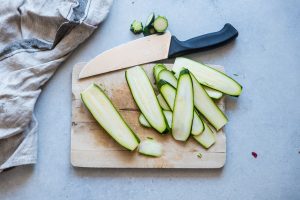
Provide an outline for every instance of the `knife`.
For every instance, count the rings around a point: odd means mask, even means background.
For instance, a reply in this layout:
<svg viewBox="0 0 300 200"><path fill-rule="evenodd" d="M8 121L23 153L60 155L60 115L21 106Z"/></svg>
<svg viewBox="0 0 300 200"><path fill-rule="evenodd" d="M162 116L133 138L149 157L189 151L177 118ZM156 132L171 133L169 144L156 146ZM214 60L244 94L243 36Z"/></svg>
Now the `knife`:
<svg viewBox="0 0 300 200"><path fill-rule="evenodd" d="M104 52L87 63L83 68L79 74L79 79L126 68L137 65L174 57L183 55L195 52L213 49L223 45L233 40L238 36L238 32L231 24L227 23L220 31L206 34L183 41L179 40L168 31L161 35L156 34L141 38L118 46Z"/></svg>

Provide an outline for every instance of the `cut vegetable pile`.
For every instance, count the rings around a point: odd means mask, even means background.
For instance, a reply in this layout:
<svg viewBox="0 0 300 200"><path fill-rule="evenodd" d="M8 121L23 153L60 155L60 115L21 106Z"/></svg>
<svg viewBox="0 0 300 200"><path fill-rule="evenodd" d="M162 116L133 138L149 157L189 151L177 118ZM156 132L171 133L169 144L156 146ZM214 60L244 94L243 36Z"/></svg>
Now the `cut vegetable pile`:
<svg viewBox="0 0 300 200"><path fill-rule="evenodd" d="M138 119L139 123L146 128L152 128L161 134L171 133L173 138L178 141L186 142L190 136L206 149L209 148L216 143L216 131L219 131L229 121L224 113L216 104L215 99L220 99L225 94L233 96L240 96L243 87L233 79L225 74L207 65L185 58L180 57L176 59L171 72L164 64L156 64L153 68L153 75L157 89L152 85L149 78L141 66L137 66L126 70L125 75L130 91L135 102L141 112ZM163 156L163 146L157 141L149 137L141 142L137 136L127 124L101 89L97 85L93 84L81 93L82 100L91 113L98 122L114 140L124 147L132 151L138 147L138 153L154 157ZM146 25L148 28L150 23L155 25L154 14L149 16ZM158 27L165 22L157 22ZM141 25L135 24L136 28ZM154 92L159 90L159 94Z"/></svg>

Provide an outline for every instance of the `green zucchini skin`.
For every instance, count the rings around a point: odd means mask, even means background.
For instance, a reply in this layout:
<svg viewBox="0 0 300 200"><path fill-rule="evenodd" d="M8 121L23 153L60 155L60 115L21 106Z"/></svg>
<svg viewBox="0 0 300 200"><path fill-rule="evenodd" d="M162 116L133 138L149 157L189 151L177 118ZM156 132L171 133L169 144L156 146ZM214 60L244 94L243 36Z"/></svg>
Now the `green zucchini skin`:
<svg viewBox="0 0 300 200"><path fill-rule="evenodd" d="M216 130L220 130L228 121L227 117L225 115L215 103L208 95L202 86L196 79L193 74L191 74L192 82L193 82L194 96L194 104L197 110L213 125Z"/></svg>
<svg viewBox="0 0 300 200"><path fill-rule="evenodd" d="M117 110L108 97L98 85L94 84L92 84L84 91L80 94L82 102L83 102L86 107L99 124L102 128L103 127L106 132L118 143L122 146L131 151L133 151L138 145L140 141L139 137L134 133L134 132L128 125ZM103 121L97 117L95 111L98 108L91 108L88 102L90 100L89 99L85 97L86 92L90 89L96 89L97 93L98 91L100 95L102 95L105 100L107 100L112 107L110 108L114 109L111 111L116 113L117 115L118 119L112 119L115 120L121 120L121 122L124 126L125 129L127 129L129 135L130 133L132 137L131 140L133 141L129 142L133 144L134 145L125 144L126 142L120 140L116 135L116 134L111 132L108 127L104 124L103 125ZM124 134L126 131L121 132Z"/></svg>
<svg viewBox="0 0 300 200"><path fill-rule="evenodd" d="M194 96L192 79L191 78L188 70L181 70L178 80L175 100L174 103L172 123L172 134L175 140L182 141L186 141L188 138L192 130L192 126L194 117Z"/></svg>
<svg viewBox="0 0 300 200"><path fill-rule="evenodd" d="M155 94L151 83L147 75L144 70L144 69L139 66L137 66L126 70L125 75L126 80L134 100L141 111L151 126L152 127L159 132L159 133L164 134L169 132L170 128L164 115L161 107ZM143 101L141 97L135 96L140 94L134 92L133 87L130 80L131 77L129 77L130 72L135 71L133 70L137 71L139 79L140 78L144 78L145 83L148 88L148 90L147 91L141 90L143 92L148 92L154 102L153 102L156 106L150 110L154 110L157 109L159 113L155 113L158 114L155 118L156 121L156 119L161 120L158 122L162 124L159 125L155 124L155 122L149 119L152 117L148 115L150 114L146 112L147 109L143 108L148 105L144 102L139 103L137 98L140 98L142 102ZM138 84L135 86L139 87L142 86Z"/></svg>
<svg viewBox="0 0 300 200"><path fill-rule="evenodd" d="M153 74L155 81L156 84L158 81L158 75L160 72L161 71L165 69L167 69L165 65L160 63L156 64L153 68Z"/></svg>
<svg viewBox="0 0 300 200"><path fill-rule="evenodd" d="M241 94L242 90L242 86L236 81L232 78L225 74L209 66L202 63L198 62L182 57L177 57L173 66L172 71L173 71L178 75L180 71L183 67L189 70L201 84L226 94L237 97Z"/></svg>

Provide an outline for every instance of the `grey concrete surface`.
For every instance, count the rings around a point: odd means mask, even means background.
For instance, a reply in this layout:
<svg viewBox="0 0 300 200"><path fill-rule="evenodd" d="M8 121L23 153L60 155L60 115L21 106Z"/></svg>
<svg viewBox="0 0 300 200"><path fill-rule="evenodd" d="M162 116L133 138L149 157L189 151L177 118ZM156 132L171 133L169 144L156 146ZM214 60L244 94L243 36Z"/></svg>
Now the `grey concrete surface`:
<svg viewBox="0 0 300 200"><path fill-rule="evenodd" d="M0 200L33 199L145 199L195 199L292 200L300 199L300 107L299 103L300 87L300 0L226 0L175 0L154 1L132 0L116 0L108 18L88 41L79 48L61 67L45 87L37 103L35 112L39 121L39 146L38 163L34 166L19 167L0 174ZM218 170L194 170L88 169L75 169L70 164L71 86L71 73L73 65L78 62L87 61L103 51L121 43L137 38L127 30L133 19L145 19L151 11L167 16L170 23L169 30L183 40L196 35L218 30L227 22L232 23L239 31L240 35L234 43L216 50L189 55L190 58L214 64L224 65L229 75L233 75L245 88L240 98L227 98L227 114L230 121L226 128L228 151L225 168ZM255 160L251 155L252 150L257 152L258 156Z"/></svg>

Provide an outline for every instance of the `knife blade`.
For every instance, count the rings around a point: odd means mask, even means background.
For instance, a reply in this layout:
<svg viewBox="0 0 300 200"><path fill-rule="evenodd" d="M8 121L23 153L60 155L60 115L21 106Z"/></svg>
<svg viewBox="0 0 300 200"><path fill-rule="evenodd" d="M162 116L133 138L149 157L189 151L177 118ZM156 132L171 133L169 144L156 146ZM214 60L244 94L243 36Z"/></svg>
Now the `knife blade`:
<svg viewBox="0 0 300 200"><path fill-rule="evenodd" d="M85 65L79 74L79 79L126 68L133 66L174 57L184 55L190 53L212 49L222 46L238 37L238 32L232 25L227 23L220 31L206 34L184 41L179 40L168 31L161 35L152 35L135 40L129 42L118 46L104 52L94 58Z"/></svg>

